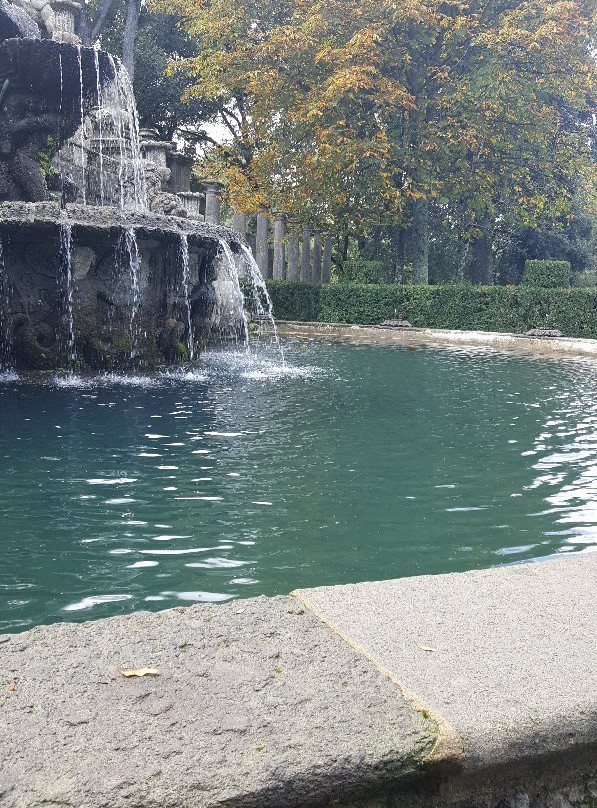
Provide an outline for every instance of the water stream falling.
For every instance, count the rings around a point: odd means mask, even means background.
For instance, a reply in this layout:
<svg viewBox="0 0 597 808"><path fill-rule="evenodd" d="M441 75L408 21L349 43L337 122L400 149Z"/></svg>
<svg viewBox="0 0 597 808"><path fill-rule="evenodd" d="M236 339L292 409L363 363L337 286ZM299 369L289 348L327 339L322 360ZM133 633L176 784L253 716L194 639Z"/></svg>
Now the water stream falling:
<svg viewBox="0 0 597 808"><path fill-rule="evenodd" d="M248 286L252 299L255 313L262 329L264 325L269 329L272 336L272 340L278 351L283 365L285 365L284 353L279 338L273 312L273 305L264 280L251 251L247 246L241 244L244 274L248 281Z"/></svg>
<svg viewBox="0 0 597 808"><path fill-rule="evenodd" d="M140 304L140 291L139 280L140 256L135 231L131 228L125 228L121 233L116 250L118 267L122 273L128 272L130 281L130 305L129 332L131 344L130 357L132 365L135 366L138 352L138 316Z"/></svg>
<svg viewBox="0 0 597 808"><path fill-rule="evenodd" d="M112 143L112 151L117 151L118 169L118 186L117 190L118 203L122 209L132 209L138 211L147 210L148 204L143 161L140 144L138 117L131 82L127 71L119 61L110 56L109 61L115 77L104 89L100 115L104 118L103 124L109 132Z"/></svg>
<svg viewBox="0 0 597 808"><path fill-rule="evenodd" d="M74 328L73 303L72 252L72 226L65 214L61 216L59 225L60 231L59 262L59 287L62 303L62 311L66 318L67 333L66 346L67 366L70 374L74 372L77 357L76 352Z"/></svg>
<svg viewBox="0 0 597 808"><path fill-rule="evenodd" d="M194 334L192 320L189 280L189 251L187 234L183 233L180 237L179 248L179 257L181 265L181 281L182 291L184 296L187 322L187 350L190 361L194 360Z"/></svg>
<svg viewBox="0 0 597 808"><path fill-rule="evenodd" d="M240 322L240 337L244 348L247 352L250 350L249 341L249 331L248 318L244 306L244 296L240 286L239 276L234 256L229 244L221 238L219 241L219 255L228 280L229 289L228 294L224 293L224 298L220 303L229 309L229 313L236 321L233 326Z"/></svg>
<svg viewBox="0 0 597 808"><path fill-rule="evenodd" d="M98 114L98 145L99 167L100 203L101 207L105 204L104 183L104 156L103 152L104 148L103 137L103 117L104 113L103 104L103 94L101 89L99 57L99 52L96 47L94 50L94 62L96 83L96 87Z"/></svg>
<svg viewBox="0 0 597 808"><path fill-rule="evenodd" d="M81 178L82 176L80 187L84 206L87 201L86 185L87 183L87 164L85 138L84 113L84 102L82 58L81 46L77 46L77 59L79 74L79 87L80 109L80 140Z"/></svg>
<svg viewBox="0 0 597 808"><path fill-rule="evenodd" d="M12 334L10 312L10 286L5 264L3 243L0 238L0 373L11 370L12 354Z"/></svg>

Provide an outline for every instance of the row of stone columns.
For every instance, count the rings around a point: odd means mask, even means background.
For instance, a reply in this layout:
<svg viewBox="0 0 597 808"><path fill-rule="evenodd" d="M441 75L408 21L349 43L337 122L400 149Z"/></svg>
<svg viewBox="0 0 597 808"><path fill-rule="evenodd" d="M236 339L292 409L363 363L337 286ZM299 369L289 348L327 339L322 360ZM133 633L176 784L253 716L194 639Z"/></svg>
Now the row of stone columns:
<svg viewBox="0 0 597 808"><path fill-rule="evenodd" d="M285 214L276 214L273 221L273 266L269 263L269 218L266 209L258 211L256 222L255 260L263 276L269 278L318 283L329 283L331 275L332 237L312 228L308 225L303 225L301 230L300 223L288 219ZM216 183L205 183L205 221L212 224L220 224L221 195L221 186ZM233 219L233 229L245 239L247 226L247 214L236 212Z"/></svg>
<svg viewBox="0 0 597 808"><path fill-rule="evenodd" d="M255 254L256 261L263 276L281 280L328 283L331 276L332 236L324 235L318 230L313 231L309 225L303 225L301 230L299 223L289 219L283 214L276 214L273 224L273 262L270 267L269 254L269 218L265 211L260 211L257 215ZM244 237L246 233L246 221L242 223L243 229L237 229L235 218L234 228Z"/></svg>

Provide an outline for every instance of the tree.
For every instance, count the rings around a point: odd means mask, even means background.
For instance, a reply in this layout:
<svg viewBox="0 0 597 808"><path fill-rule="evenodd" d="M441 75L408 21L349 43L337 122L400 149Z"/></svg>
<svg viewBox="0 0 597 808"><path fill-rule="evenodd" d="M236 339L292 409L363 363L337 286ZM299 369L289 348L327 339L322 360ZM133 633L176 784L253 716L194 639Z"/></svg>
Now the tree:
<svg viewBox="0 0 597 808"><path fill-rule="evenodd" d="M105 31L108 23L121 19L119 37L121 48L122 60L132 80L134 79L135 59L135 42L141 10L141 0L100 0L99 6L92 2L85 2L82 7L79 24L79 32L84 46L91 46L97 42Z"/></svg>
<svg viewBox="0 0 597 808"><path fill-rule="evenodd" d="M490 245L496 221L514 228L534 228L570 214L575 183L582 174L590 184L588 139L583 120L590 111L595 74L591 52L592 12L589 0L384 0L237 0L160 0L160 8L180 12L187 32L201 39L201 55L178 64L194 79L189 96L201 95L221 106L222 119L232 135L229 143L213 142L205 166L227 182L233 203L247 209L264 202L317 221L349 221L356 230L372 224L408 230L414 275L425 282L428 264L429 221L437 218L431 209L444 213L445 225L455 229L465 248L460 273L481 281L489 278Z"/></svg>

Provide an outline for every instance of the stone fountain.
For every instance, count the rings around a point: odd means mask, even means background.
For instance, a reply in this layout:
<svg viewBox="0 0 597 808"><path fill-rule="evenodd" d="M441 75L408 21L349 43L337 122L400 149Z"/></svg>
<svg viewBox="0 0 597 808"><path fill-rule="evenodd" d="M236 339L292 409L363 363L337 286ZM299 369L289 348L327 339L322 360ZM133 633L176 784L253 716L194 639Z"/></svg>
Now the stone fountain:
<svg viewBox="0 0 597 808"><path fill-rule="evenodd" d="M238 270L249 278L257 308L261 306L264 287L248 251L231 230L202 221L197 195L190 191L190 161L170 144L161 144L149 134L141 141L130 80L122 65L108 53L81 46L74 29L80 6L71 0L0 0L0 369L147 367L193 359L202 345L215 336L249 339Z"/></svg>

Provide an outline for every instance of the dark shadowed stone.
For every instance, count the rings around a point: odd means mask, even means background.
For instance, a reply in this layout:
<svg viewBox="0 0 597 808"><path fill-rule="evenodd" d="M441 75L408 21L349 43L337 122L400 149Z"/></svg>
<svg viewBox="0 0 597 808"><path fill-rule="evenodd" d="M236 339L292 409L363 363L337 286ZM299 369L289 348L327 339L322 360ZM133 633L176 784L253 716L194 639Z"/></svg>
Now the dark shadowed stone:
<svg viewBox="0 0 597 808"><path fill-rule="evenodd" d="M525 336L545 338L553 338L562 337L563 335L561 331L554 329L541 329L536 328L528 330L525 334Z"/></svg>

